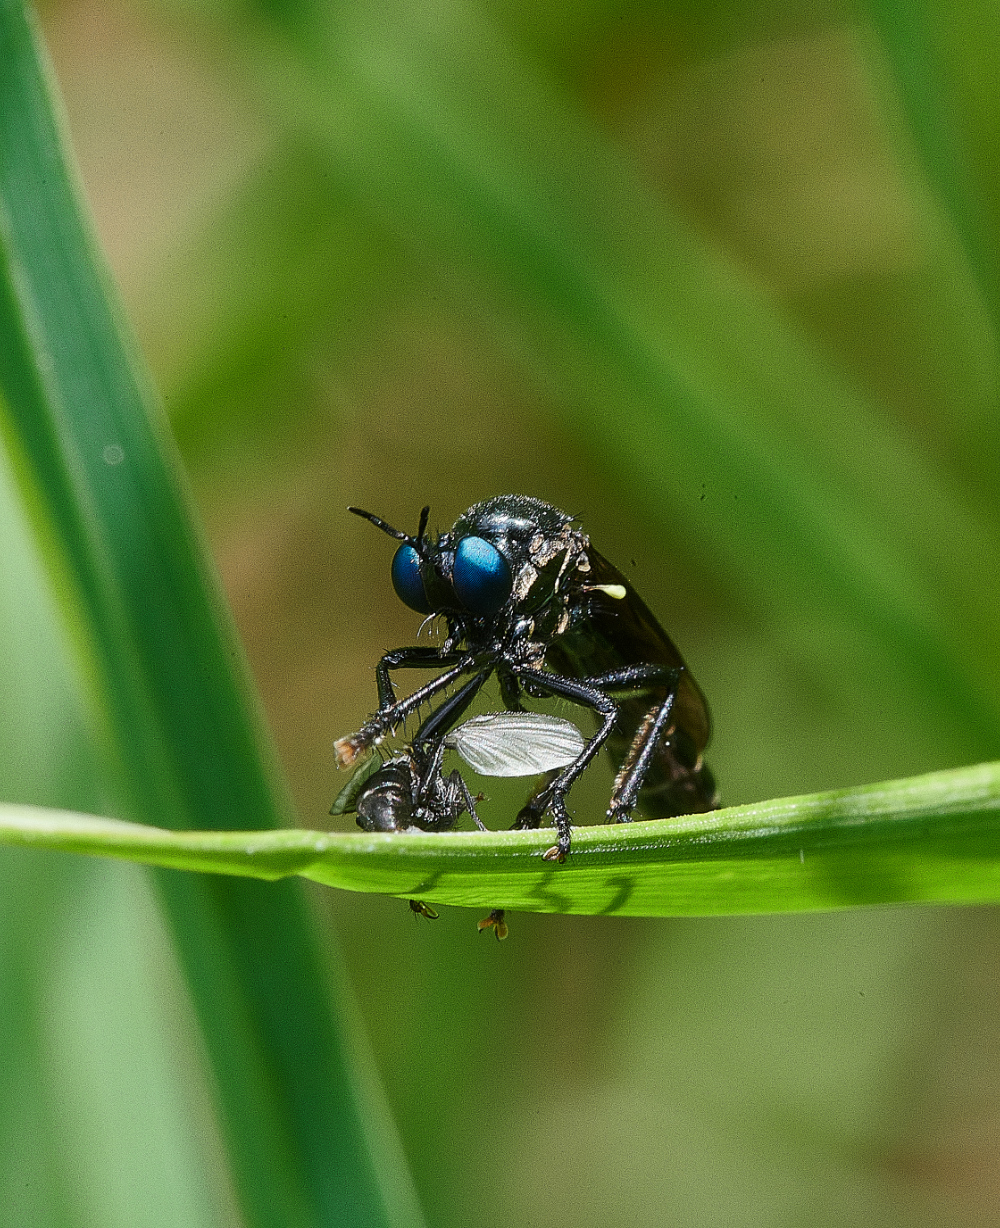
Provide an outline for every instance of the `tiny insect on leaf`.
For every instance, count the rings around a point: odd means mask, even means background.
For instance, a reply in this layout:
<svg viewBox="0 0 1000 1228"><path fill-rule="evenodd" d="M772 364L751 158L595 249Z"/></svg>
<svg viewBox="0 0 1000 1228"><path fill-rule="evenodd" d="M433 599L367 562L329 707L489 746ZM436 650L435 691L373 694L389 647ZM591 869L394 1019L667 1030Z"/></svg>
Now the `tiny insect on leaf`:
<svg viewBox="0 0 1000 1228"><path fill-rule="evenodd" d="M497 940L501 941L507 938L509 932L505 917L505 909L494 909L489 915L478 923L477 928L480 933L492 929Z"/></svg>

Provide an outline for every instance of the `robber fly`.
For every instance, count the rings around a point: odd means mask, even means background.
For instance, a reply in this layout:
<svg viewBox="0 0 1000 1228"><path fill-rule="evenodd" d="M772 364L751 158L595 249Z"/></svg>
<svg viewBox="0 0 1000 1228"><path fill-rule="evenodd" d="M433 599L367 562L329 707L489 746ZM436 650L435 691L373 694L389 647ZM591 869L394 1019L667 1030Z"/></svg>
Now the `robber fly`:
<svg viewBox="0 0 1000 1228"><path fill-rule="evenodd" d="M713 776L701 757L711 734L707 703L676 648L624 576L596 551L567 514L541 500L506 494L472 506L450 530L433 539L426 534L429 508L422 509L417 535L406 534L369 512L349 508L401 543L392 559L391 578L396 594L415 612L444 617L448 632L440 647L407 646L385 654L376 668L379 708L357 733L335 743L340 764L347 767L423 705L469 674L468 700L494 672L507 709L523 711L522 697L560 697L593 710L599 727L576 757L531 797L516 819L516 827L536 827L549 812L557 828L557 843L545 853L546 859L563 861L571 846L571 826L565 794L604 744L619 767L607 812L608 821L629 821L637 802L648 818L711 810L718 804ZM390 671L402 668L439 669L438 676L401 700L396 698ZM460 716L451 712L434 727L439 739Z"/></svg>

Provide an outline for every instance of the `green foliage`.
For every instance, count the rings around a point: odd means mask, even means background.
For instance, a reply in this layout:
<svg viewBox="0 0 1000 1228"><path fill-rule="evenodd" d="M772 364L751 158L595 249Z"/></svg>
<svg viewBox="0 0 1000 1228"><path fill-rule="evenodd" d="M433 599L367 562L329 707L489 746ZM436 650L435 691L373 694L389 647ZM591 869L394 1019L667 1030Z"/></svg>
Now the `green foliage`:
<svg viewBox="0 0 1000 1228"><path fill-rule="evenodd" d="M0 59L6 65L0 99L0 187L4 222L0 309L5 434L35 533L43 548L82 684L101 784L112 808L135 818L175 826L236 825L248 814L277 825L287 804L274 783L230 630L190 519L171 450L102 280L66 171L29 23L16 4L0 8ZM212 1065L223 1129L246 1222L273 1223L275 1199L282 1205L284 1222L323 1223L342 1217L375 1224L397 1218L404 1204L394 1192L406 1182L379 1166L368 1132L383 1130L376 1107L359 1090L348 1039L330 998L330 978L302 899L286 887L264 892L248 884L172 879L162 882L163 898Z"/></svg>
<svg viewBox="0 0 1000 1228"><path fill-rule="evenodd" d="M814 910L878 903L1000 903L1000 839L995 816L1000 804L1000 765L990 764L886 784L734 808L691 817L578 830L568 864L556 866L541 857L552 838L544 832L348 835L310 831L177 833L90 816L24 807L0 807L0 843L129 859L156 866L275 880L295 873L328 886L474 907L624 916L673 916Z"/></svg>
<svg viewBox="0 0 1000 1228"><path fill-rule="evenodd" d="M983 1112L982 1140L952 1141L996 1088L997 1007L979 954L996 946L992 911L908 910L671 923L639 918L835 908L863 903L996 901L996 765L1000 727L996 454L997 168L996 16L988 5L671 5L426 3L53 5L43 14L92 201L213 541L289 783L287 797L170 439L81 209L36 32L18 2L0 0L0 417L7 453L0 479L1 819L1 860L0 1222L25 1225L420 1223L409 1178L368 1062L371 1043L421 1196L435 1224L465 1226L474 1189L477 1223L936 1224L996 1195L970 1178L934 1186L928 1174L971 1172L997 1121ZM341 511L353 502L407 525L426 501L442 525L475 500L506 490L537 494L573 511L663 618L709 696L716 724L711 763L730 808L691 820L578 829L567 865L541 863L547 832L381 837L317 831L338 788L328 746L373 707L376 656L416 632L390 595L385 542ZM466 913L415 922L399 901L303 888L250 874L477 907L522 909L504 946L478 939ZM581 821L601 815L608 791L595 766L571 797ZM155 901L137 870L55 853L92 852L161 865ZM321 909L335 915L361 1018L352 1004ZM489 825L507 827L511 796L498 788L482 809Z"/></svg>

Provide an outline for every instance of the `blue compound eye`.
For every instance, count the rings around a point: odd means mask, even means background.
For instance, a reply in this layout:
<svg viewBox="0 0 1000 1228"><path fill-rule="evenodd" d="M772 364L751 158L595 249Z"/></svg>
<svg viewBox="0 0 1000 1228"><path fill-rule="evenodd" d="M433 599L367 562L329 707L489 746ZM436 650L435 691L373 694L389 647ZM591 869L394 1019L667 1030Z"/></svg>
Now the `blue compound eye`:
<svg viewBox="0 0 1000 1228"><path fill-rule="evenodd" d="M462 539L456 547L453 571L453 588L461 604L476 615L491 615L498 611L510 595L513 585L511 569L505 558L491 543L479 537L471 536Z"/></svg>
<svg viewBox="0 0 1000 1228"><path fill-rule="evenodd" d="M420 557L416 549L407 543L399 547L394 556L391 567L391 579L396 594L407 606L416 611L425 614L432 613L431 607L427 599L419 567Z"/></svg>

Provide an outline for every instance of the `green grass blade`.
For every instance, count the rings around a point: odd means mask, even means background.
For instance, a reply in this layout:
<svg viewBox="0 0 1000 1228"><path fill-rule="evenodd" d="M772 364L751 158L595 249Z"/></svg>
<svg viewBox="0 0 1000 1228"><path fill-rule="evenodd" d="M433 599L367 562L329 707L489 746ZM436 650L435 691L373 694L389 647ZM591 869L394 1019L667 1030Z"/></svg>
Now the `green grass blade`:
<svg viewBox="0 0 1000 1228"><path fill-rule="evenodd" d="M902 3L897 0L869 0L865 7L879 34L889 60L909 127L927 182L953 226L996 327L1000 319L1000 273L993 236L996 227L994 149L996 115L995 84L998 23L995 5L974 3L955 12L924 0Z"/></svg>
<svg viewBox="0 0 1000 1228"><path fill-rule="evenodd" d="M2 5L3 113L0 122L0 325L6 342L0 353L0 381L6 402L2 426L66 605L90 674L91 690L125 806L175 827L211 800L217 825L237 826L255 812L263 823L276 822L286 809L275 777L267 772L266 742L246 711L253 709L242 673L231 665L236 647L184 495L172 446L78 205L75 187L61 164L60 141L29 29L16 3ZM247 774L219 771L221 762L241 764Z"/></svg>
<svg viewBox="0 0 1000 1228"><path fill-rule="evenodd" d="M671 916L809 911L871 904L1000 902L1000 762L870 786L795 797L674 819L577 828L568 861L560 867L541 858L552 842L552 832L351 834L304 831L175 833L90 816L24 807L0 807L0 842L122 858L175 868L275 879L296 873L329 886L465 906L598 915Z"/></svg>
<svg viewBox="0 0 1000 1228"><path fill-rule="evenodd" d="M30 18L16 0L1 0L0 16L0 424L86 679L87 699L103 757L104 786L115 810L136 819L176 827L278 825L288 813L233 635L184 495L172 446L108 286L64 159L44 66ZM163 896L211 1057L235 1181L248 1225L415 1222L418 1218L404 1173L381 1136L392 1133L377 1098L363 1090L356 1038L347 1034L332 998L330 969L301 894L292 883L269 889L251 883L162 877Z"/></svg>

